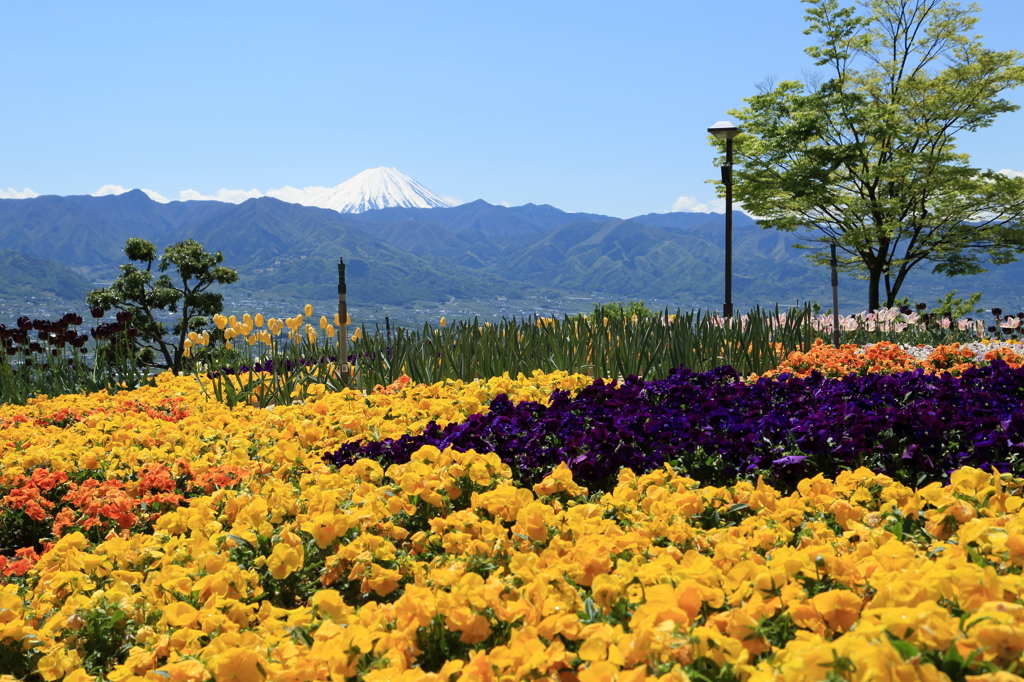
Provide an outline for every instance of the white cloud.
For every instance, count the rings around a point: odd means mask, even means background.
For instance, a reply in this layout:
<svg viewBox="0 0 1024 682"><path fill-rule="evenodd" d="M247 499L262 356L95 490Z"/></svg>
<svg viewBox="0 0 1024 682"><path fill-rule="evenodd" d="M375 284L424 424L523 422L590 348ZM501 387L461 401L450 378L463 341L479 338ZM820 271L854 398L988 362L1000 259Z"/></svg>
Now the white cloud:
<svg viewBox="0 0 1024 682"><path fill-rule="evenodd" d="M440 197L443 200L447 202L453 206L459 206L466 202L451 196L445 195Z"/></svg>
<svg viewBox="0 0 1024 682"><path fill-rule="evenodd" d="M671 208L671 212L698 212L707 213L712 212L725 213L725 201L722 199L716 199L708 203L700 203L695 197L685 196L680 196L673 204Z"/></svg>
<svg viewBox="0 0 1024 682"><path fill-rule="evenodd" d="M288 203L293 203L305 205L311 205L315 199L331 188L316 186L310 186L300 189L287 185L281 188L268 190L266 195Z"/></svg>
<svg viewBox="0 0 1024 682"><path fill-rule="evenodd" d="M171 201L158 193L150 189L142 188L142 191L146 194L154 201L161 203L168 203Z"/></svg>
<svg viewBox="0 0 1024 682"><path fill-rule="evenodd" d="M132 190L118 185L109 184L101 187L91 195L98 197L112 195L119 195ZM169 203L170 200L153 190L142 188L141 191L145 193L151 200L161 203Z"/></svg>
<svg viewBox="0 0 1024 682"><path fill-rule="evenodd" d="M6 190L0 188L0 199L16 199L33 198L39 196L39 194L28 188L24 188L20 192L9 186Z"/></svg>
<svg viewBox="0 0 1024 682"><path fill-rule="evenodd" d="M98 197L112 195L118 195L126 192L130 190L118 185L108 184L96 190L92 195Z"/></svg>
<svg viewBox="0 0 1024 682"><path fill-rule="evenodd" d="M223 189L218 190L216 194L212 195L204 195L195 190L189 189L179 191L180 201L205 200L209 200L233 203L241 203L251 198L258 198L264 195L257 190Z"/></svg>
<svg viewBox="0 0 1024 682"><path fill-rule="evenodd" d="M1016 171L1009 169L1003 169L998 172L1012 178L1020 177L1024 177L1024 171Z"/></svg>

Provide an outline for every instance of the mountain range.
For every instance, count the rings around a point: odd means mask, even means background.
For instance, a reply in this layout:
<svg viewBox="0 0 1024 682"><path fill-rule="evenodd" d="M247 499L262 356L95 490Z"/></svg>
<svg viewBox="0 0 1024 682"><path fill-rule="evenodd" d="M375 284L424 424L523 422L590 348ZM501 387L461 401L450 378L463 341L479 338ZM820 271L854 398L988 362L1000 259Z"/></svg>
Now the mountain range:
<svg viewBox="0 0 1024 682"><path fill-rule="evenodd" d="M411 302L580 295L608 300L654 299L686 307L692 305L721 306L723 287L724 215L711 213L646 214L625 220L600 214L568 213L548 205L496 206L480 200L455 206L430 208L395 206L352 213L259 197L238 204L210 201L156 203L140 190L107 196L53 196L0 200L0 244L11 253L50 261L49 270L60 275L51 287L69 299L81 299L83 281L99 285L112 281L124 259L122 248L129 237L143 237L162 247L189 237L225 255L225 264L239 271L238 289L254 294L323 301L336 297L336 266L339 255L346 261L350 303L403 305ZM734 213L733 299L737 309L807 300L831 301L828 270L810 265L793 245L797 235L763 230L749 216ZM912 276L906 294L929 303L953 287L965 293L982 289L989 305L1019 306L1018 282L1024 280L1024 266L1015 262L978 277L949 279L918 270ZM843 276L840 287L844 308L864 308L866 283ZM0 297L25 288L0 276Z"/></svg>

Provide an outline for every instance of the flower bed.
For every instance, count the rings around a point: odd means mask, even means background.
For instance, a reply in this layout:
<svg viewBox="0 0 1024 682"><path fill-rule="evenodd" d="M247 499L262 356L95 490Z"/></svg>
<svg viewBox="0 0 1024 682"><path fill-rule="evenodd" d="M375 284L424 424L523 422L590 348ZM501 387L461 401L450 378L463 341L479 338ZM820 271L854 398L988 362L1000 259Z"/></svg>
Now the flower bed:
<svg viewBox="0 0 1024 682"><path fill-rule="evenodd" d="M462 384L394 387L371 395L314 392L305 404L263 410L204 401L191 379L160 376L156 387L123 394L34 399L28 406L0 408L0 562L0 671L21 678L80 682L100 674L111 680L309 680L313 679L428 680L553 679L561 680L810 679L943 679L1019 668L1024 647L1022 479L968 466L917 490L867 469L804 478L790 495L760 481L708 486L663 466L641 476L623 469L605 494L584 488L564 463L531 485L496 454L421 445L403 462L384 467L368 458L331 468L321 458L346 442L421 433L433 419L441 431L487 410L549 410L547 396L568 402L589 380L559 373ZM1016 381L1017 371L997 364L977 371L976 383ZM938 392L969 390L962 379L939 377ZM744 385L720 372L704 379L734 391ZM582 399L612 390L600 385L581 390ZM687 388L665 383L664 399ZM639 381L614 390L624 400ZM932 379L916 375L923 392Z"/></svg>
<svg viewBox="0 0 1024 682"><path fill-rule="evenodd" d="M1024 473L1024 371L996 360L984 367L969 366L959 377L919 370L893 374L871 373L829 380L816 371L803 378L782 373L777 380L762 379L746 384L730 367L697 374L681 369L665 380L646 382L631 376L622 384L597 381L574 396L557 392L547 405L495 399L489 412L471 416L463 423L429 424L422 434L370 441L352 440L324 459L338 465L366 456L384 464L403 463L422 445L497 453L523 483L533 484L561 463L566 463L582 485L610 489L623 466L641 474L669 463L706 484L724 485L744 476L752 480L759 474L788 491L804 476L837 476L841 470L865 466L910 485L947 480L949 473L965 465Z"/></svg>

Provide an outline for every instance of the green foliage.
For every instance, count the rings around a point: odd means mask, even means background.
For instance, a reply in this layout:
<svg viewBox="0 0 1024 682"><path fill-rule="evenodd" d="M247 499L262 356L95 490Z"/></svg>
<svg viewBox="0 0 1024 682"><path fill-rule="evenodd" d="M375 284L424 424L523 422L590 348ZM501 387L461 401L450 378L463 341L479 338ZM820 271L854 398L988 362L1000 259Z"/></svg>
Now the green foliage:
<svg viewBox="0 0 1024 682"><path fill-rule="evenodd" d="M459 321L440 328L425 324L422 329L360 330L360 338L349 342L348 351L355 367L350 381L363 390L389 385L404 375L419 383L482 378L562 370L608 378L636 375L651 379L662 378L681 365L698 372L728 364L744 375L774 368L789 351L810 349L816 333L809 322L809 307L785 314L757 309L731 322L701 310L630 317L623 315L503 319L499 324ZM291 342L235 346L250 355L226 371L215 359L206 369L220 368L200 376L201 366L194 367L196 375L213 397L232 406L247 403L263 406L305 398L314 390L336 391L349 385L337 366L338 345L335 339L323 343L300 334ZM246 371L258 363L265 374L258 375ZM209 358L219 358L220 346L211 348Z"/></svg>
<svg viewBox="0 0 1024 682"><path fill-rule="evenodd" d="M743 109L729 112L738 118L744 132L734 140L738 167L734 173L734 197L766 227L792 231L814 228L803 237L812 263L828 264L828 243L835 239L841 252L840 269L869 281L869 309L892 305L912 268L930 262L933 272L953 276L985 272L980 254L995 266L1011 262L1024 248L1024 178L1010 178L993 171L971 167L968 156L955 151L955 135L991 125L997 115L1019 109L1000 94L1024 83L1022 52L986 50L971 34L979 7L920 0L863 2L866 13L840 6L838 0L809 0L807 33L820 39L805 51L827 73L799 81L767 82Z"/></svg>
<svg viewBox="0 0 1024 682"><path fill-rule="evenodd" d="M976 307L982 296L982 292L977 292L970 295L966 301L959 297L954 298L958 291L954 289L944 296L939 298L937 307L930 311L940 316L949 313L953 319L959 319L970 315L973 313L980 313L985 311L981 308Z"/></svg>
<svg viewBox="0 0 1024 682"><path fill-rule="evenodd" d="M622 301L602 304L595 302L593 314L594 318L599 320L605 317L624 317L628 319L635 317L639 319L646 318L657 317L660 313L647 308L642 300L636 300L630 299L626 305L621 302Z"/></svg>
<svg viewBox="0 0 1024 682"><path fill-rule="evenodd" d="M124 251L130 262L121 266L121 274L109 287L90 292L86 299L88 304L108 310L118 308L132 312L134 323L139 331L136 341L142 350L141 359L152 366L172 370L177 374L181 369L185 340L189 332L202 330L208 323L208 317L221 312L223 305L223 295L207 291L213 284L231 284L239 278L236 271L221 265L223 258L221 252L208 253L196 240L187 239L167 247L158 259L155 244L143 239L129 238ZM171 331L155 318L157 310L179 315ZM173 267L176 271L177 282L166 272ZM155 262L160 275L156 276L152 269ZM169 332L174 336L169 343L167 337ZM156 361L157 352L164 362ZM144 269L134 264L144 264Z"/></svg>

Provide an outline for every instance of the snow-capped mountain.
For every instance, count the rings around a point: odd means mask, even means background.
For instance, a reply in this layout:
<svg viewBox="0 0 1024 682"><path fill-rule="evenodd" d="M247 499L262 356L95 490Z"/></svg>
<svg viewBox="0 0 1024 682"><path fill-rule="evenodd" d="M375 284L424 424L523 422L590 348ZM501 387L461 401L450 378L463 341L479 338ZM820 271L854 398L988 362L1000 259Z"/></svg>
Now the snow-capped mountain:
<svg viewBox="0 0 1024 682"><path fill-rule="evenodd" d="M413 179L394 168L380 167L366 170L315 197L308 205L331 209L344 213L358 213L373 209L392 207L423 208L448 207L455 205L438 196Z"/></svg>

